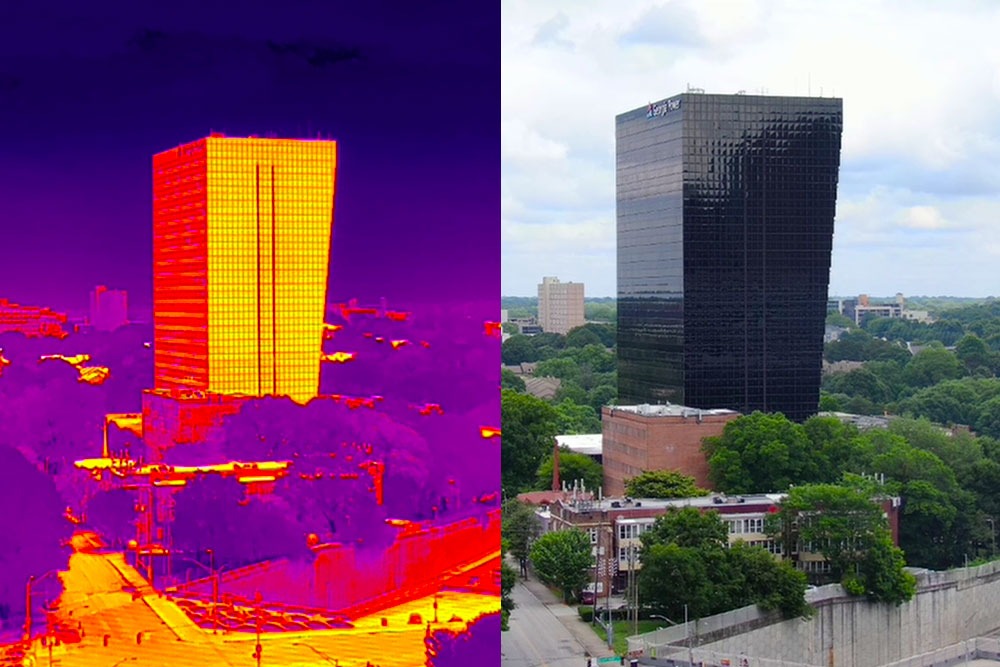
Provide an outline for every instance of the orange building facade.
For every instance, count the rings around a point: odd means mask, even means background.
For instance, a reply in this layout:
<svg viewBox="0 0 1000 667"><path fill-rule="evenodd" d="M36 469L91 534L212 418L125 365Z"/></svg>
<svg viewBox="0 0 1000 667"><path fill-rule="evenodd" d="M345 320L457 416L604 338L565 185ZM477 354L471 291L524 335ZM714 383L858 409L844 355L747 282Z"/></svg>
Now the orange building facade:
<svg viewBox="0 0 1000 667"><path fill-rule="evenodd" d="M604 478L603 494L607 497L621 497L625 495L625 481L646 471L659 470L674 470L693 477L700 488L711 488L708 476L709 469L706 458L701 450L702 440L706 437L721 435L726 424L740 416L738 412L723 409L703 410L672 405L605 406L602 411L603 448L602 455Z"/></svg>
<svg viewBox="0 0 1000 667"><path fill-rule="evenodd" d="M67 318L66 314L55 312L48 308L41 307L25 306L10 302L5 299L0 299L0 333L19 332L28 337L50 337L63 338L68 335L64 328Z"/></svg>
<svg viewBox="0 0 1000 667"><path fill-rule="evenodd" d="M250 396L286 395L305 403L318 393L337 158L335 141L228 137L213 135L153 156L154 388L162 390L194 390Z"/></svg>

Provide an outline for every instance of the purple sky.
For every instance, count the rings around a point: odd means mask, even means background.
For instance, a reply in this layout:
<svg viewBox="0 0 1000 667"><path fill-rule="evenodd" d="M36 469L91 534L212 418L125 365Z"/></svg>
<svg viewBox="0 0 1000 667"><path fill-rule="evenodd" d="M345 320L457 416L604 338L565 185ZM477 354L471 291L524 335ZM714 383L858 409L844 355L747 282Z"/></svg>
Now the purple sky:
<svg viewBox="0 0 1000 667"><path fill-rule="evenodd" d="M238 135L275 133L281 136L328 135L341 143L329 296L332 302L356 296L362 300L463 302L499 296L499 15L492 3L301 0L247 3L176 0L156 8L129 0L51 1L41 9L28 0L7 0L0 8L0 298L66 309L84 309L88 292L96 283L129 290L131 305L149 305L151 278L151 154L217 131Z"/></svg>

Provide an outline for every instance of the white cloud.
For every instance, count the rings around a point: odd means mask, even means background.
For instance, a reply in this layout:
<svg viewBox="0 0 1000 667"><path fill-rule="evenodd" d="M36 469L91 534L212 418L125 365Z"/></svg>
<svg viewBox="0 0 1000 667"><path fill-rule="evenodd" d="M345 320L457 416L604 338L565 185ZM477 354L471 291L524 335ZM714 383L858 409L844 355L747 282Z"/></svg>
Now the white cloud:
<svg viewBox="0 0 1000 667"><path fill-rule="evenodd" d="M852 0L830 3L819 0L638 0L626 4L608 0L506 0L502 3L503 267L504 294L532 294L541 275L558 275L558 266L578 273L564 277L588 283L588 294L614 294L614 115L684 90L688 84L713 92L766 91L771 94L843 96L845 127L831 287L832 292L998 294L993 271L1000 207L992 203L1000 186L1000 4L976 0L952 3ZM585 246L591 259L583 266L572 257Z"/></svg>
<svg viewBox="0 0 1000 667"><path fill-rule="evenodd" d="M939 230L946 229L950 226L943 217L940 210L933 206L912 206L902 211L897 222L901 227L918 230Z"/></svg>

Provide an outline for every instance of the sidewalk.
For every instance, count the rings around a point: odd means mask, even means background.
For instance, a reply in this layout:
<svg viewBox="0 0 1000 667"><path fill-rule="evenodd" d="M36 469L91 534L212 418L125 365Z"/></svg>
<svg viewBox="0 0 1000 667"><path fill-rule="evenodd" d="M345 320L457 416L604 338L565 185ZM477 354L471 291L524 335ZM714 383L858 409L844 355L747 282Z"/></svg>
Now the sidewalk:
<svg viewBox="0 0 1000 667"><path fill-rule="evenodd" d="M581 619L575 606L568 606L542 583L534 578L525 580L519 576L518 581L542 602L550 611L593 657L598 658L615 656L614 652L606 646L605 642L591 629L590 625Z"/></svg>

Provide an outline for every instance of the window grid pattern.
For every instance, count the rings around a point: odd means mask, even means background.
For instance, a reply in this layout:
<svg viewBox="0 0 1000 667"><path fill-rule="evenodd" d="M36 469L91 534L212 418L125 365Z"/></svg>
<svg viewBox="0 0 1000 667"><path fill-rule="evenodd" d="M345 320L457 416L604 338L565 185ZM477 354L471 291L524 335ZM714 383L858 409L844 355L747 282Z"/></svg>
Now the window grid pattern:
<svg viewBox="0 0 1000 667"><path fill-rule="evenodd" d="M648 119L646 108L617 117L618 318L619 397L624 403L671 402L702 408L779 411L799 421L817 410L842 127L842 103L839 99L683 94L677 109Z"/></svg>
<svg viewBox="0 0 1000 667"><path fill-rule="evenodd" d="M316 395L318 388L336 168L336 143L328 141L212 137L207 140L208 168L208 274L209 390L252 395L287 395L303 403Z"/></svg>
<svg viewBox="0 0 1000 667"><path fill-rule="evenodd" d="M163 389L207 388L208 379L207 253L206 170L205 140L201 140L155 155L153 159L153 265L154 377L154 387Z"/></svg>

